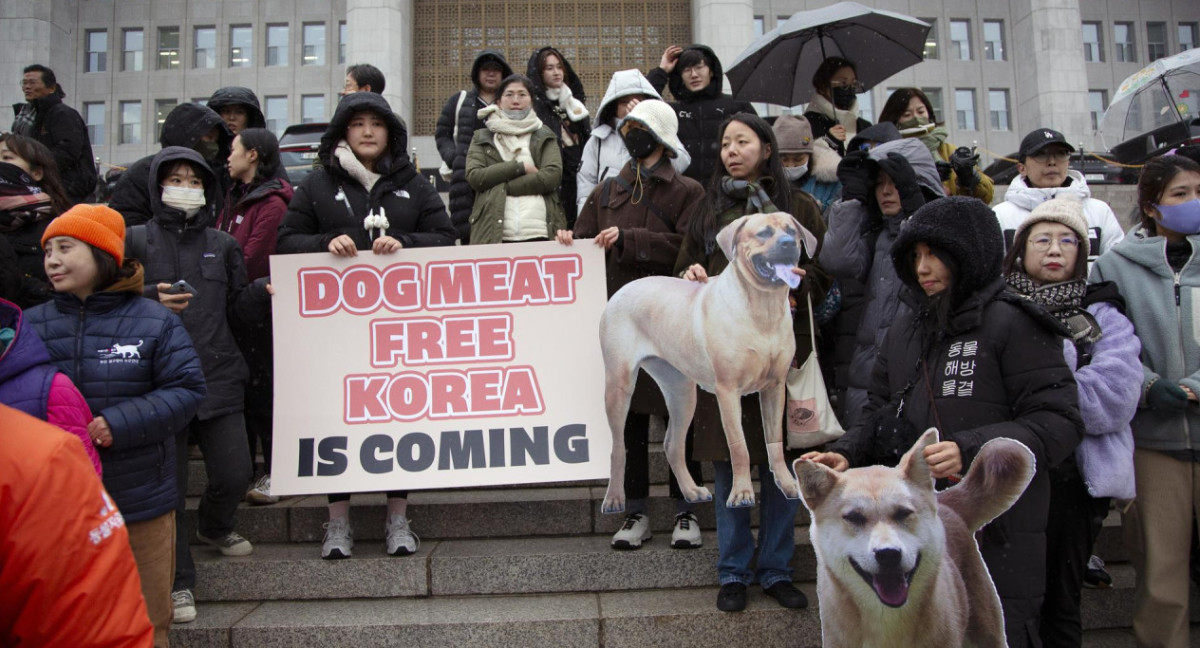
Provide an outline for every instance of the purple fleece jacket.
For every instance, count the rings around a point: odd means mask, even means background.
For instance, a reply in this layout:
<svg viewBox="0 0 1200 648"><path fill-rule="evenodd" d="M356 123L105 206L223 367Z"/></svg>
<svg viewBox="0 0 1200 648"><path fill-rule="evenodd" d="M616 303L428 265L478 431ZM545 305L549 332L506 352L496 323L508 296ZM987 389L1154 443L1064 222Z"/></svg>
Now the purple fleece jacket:
<svg viewBox="0 0 1200 648"><path fill-rule="evenodd" d="M1095 317L1103 334L1093 347L1091 363L1074 371L1079 388L1080 413L1085 424L1085 435L1076 452L1076 459L1089 492L1094 497L1133 499L1135 495L1133 456L1134 443L1130 422L1137 409L1143 378L1142 364L1139 357L1141 346L1130 320L1111 304L1100 301L1086 308ZM1073 342L1064 340L1064 357L1069 367L1077 367L1076 351Z"/></svg>

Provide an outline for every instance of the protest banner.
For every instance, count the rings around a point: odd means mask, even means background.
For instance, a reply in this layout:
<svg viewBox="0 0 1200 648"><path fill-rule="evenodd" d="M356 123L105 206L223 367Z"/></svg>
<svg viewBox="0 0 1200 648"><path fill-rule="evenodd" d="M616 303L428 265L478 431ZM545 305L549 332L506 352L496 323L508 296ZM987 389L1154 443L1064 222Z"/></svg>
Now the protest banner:
<svg viewBox="0 0 1200 648"><path fill-rule="evenodd" d="M272 255L275 382L272 493L282 495L424 489L607 478L612 441L604 409L604 369L597 333L606 298L603 251L596 246L541 243L403 249L392 255L376 255L365 251L350 259L326 254Z"/></svg>

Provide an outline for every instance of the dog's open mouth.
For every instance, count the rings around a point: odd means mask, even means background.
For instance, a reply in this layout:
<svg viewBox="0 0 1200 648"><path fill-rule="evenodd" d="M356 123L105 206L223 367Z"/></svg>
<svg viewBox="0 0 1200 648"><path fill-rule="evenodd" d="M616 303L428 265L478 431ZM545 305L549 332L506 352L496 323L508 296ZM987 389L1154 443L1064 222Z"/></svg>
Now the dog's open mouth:
<svg viewBox="0 0 1200 648"><path fill-rule="evenodd" d="M872 574L861 568L853 558L849 558L850 563L867 584L874 590L881 602L890 607L900 607L905 604L912 579L920 565L922 555L918 554L916 561L912 569L906 573L898 570L889 570L876 574Z"/></svg>
<svg viewBox="0 0 1200 648"><path fill-rule="evenodd" d="M801 277L793 272L794 263L781 262L776 259L771 259L764 255L756 255L753 259L753 265L756 272L765 280L776 283L784 283L793 289L799 286Z"/></svg>

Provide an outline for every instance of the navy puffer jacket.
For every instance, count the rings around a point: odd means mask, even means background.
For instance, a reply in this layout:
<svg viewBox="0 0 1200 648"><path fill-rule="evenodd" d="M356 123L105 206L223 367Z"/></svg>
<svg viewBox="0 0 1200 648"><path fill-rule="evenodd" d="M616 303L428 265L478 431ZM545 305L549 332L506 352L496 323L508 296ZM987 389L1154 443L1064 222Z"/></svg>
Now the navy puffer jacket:
<svg viewBox="0 0 1200 648"><path fill-rule="evenodd" d="M206 390L200 362L180 319L164 307L141 297L142 273L139 265L135 275L81 301L72 294L56 293L53 300L26 312L27 321L44 341L54 365L72 380L86 399L94 415L104 417L112 431L113 445L98 450L104 467L103 482L128 523L162 516L175 508L176 494L174 461L175 435L196 413Z"/></svg>

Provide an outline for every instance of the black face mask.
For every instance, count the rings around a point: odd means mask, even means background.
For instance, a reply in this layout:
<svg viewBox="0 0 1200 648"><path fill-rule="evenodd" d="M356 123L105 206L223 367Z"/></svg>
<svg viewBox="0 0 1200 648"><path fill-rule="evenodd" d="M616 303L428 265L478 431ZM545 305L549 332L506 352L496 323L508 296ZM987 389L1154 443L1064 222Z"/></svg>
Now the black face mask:
<svg viewBox="0 0 1200 648"><path fill-rule="evenodd" d="M655 151L658 145L657 141L652 134L645 130L638 128L630 128L622 137L626 147L632 157L639 160L645 158Z"/></svg>
<svg viewBox="0 0 1200 648"><path fill-rule="evenodd" d="M854 87L836 87L832 89L832 102L837 109L844 110L850 109L854 104L856 100L856 93Z"/></svg>

